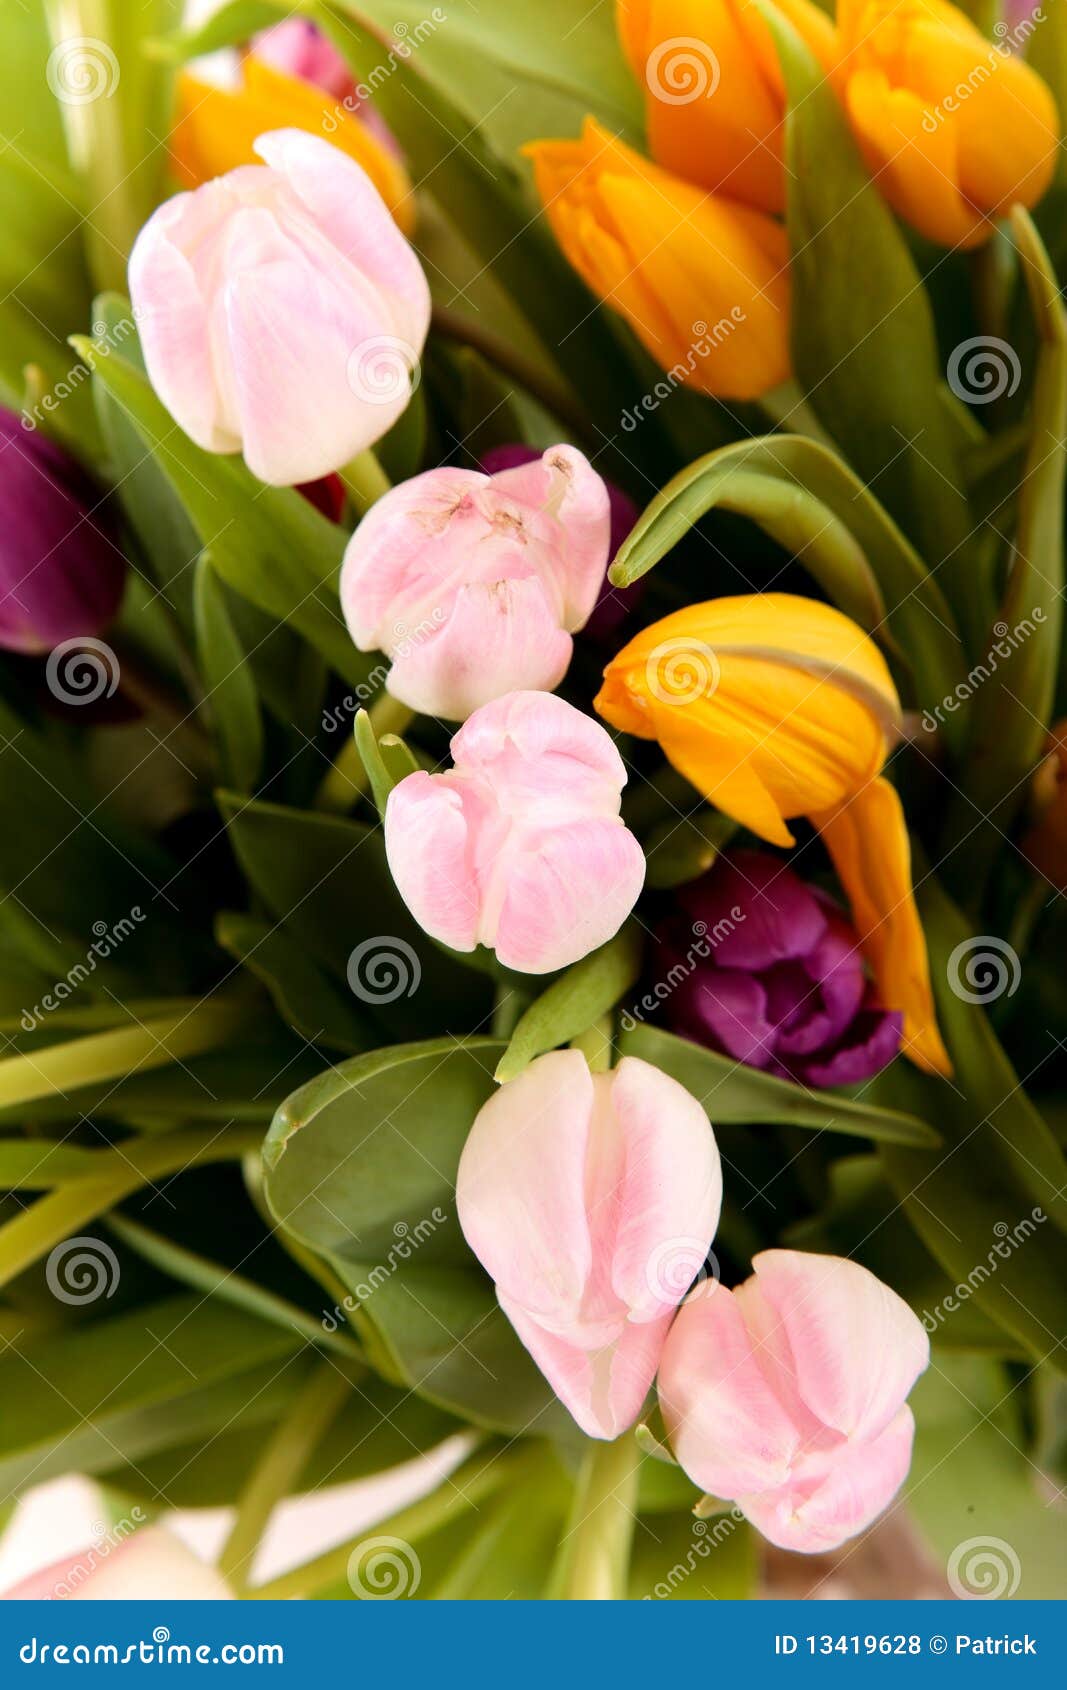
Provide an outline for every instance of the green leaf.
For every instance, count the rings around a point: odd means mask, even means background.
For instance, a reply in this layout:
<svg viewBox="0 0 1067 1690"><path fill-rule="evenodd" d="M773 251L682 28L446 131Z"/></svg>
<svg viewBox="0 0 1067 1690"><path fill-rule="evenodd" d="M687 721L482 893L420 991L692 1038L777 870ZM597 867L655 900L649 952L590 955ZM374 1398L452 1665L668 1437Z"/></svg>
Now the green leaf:
<svg viewBox="0 0 1067 1690"><path fill-rule="evenodd" d="M756 1538L749 1525L734 1511L709 1520L694 1518L692 1512L640 1516L636 1527L630 1573L629 1595L631 1600L734 1600L752 1597L757 1571Z"/></svg>
<svg viewBox="0 0 1067 1690"><path fill-rule="evenodd" d="M267 1198L278 1226L319 1255L351 1291L351 1319L377 1365L424 1396L476 1423L507 1432L571 1435L572 1426L497 1306L492 1286L465 1244L455 1212L455 1180L459 1157L478 1109L495 1090L491 1074L502 1045L491 1039L398 1045L347 1061L293 1095L279 1112L263 1147Z"/></svg>
<svg viewBox="0 0 1067 1690"><path fill-rule="evenodd" d="M710 807L703 807L691 814L676 814L658 825L643 842L647 857L646 884L650 889L667 890L692 881L709 869L737 831L737 823L730 817Z"/></svg>
<svg viewBox="0 0 1067 1690"><path fill-rule="evenodd" d="M100 1176L102 1156L104 1171L110 1165L106 1151L65 1143L56 1144L45 1140L0 1138L0 1189L46 1189L76 1181Z"/></svg>
<svg viewBox="0 0 1067 1690"><path fill-rule="evenodd" d="M257 783L263 759L263 730L254 680L243 649L230 619L226 601L215 575L209 551L203 551L196 566L194 593L197 643L209 714L214 725L224 782L240 791L251 792Z"/></svg>
<svg viewBox="0 0 1067 1690"><path fill-rule="evenodd" d="M872 1105L840 1093L813 1090L767 1074L667 1032L643 1023L624 1013L618 1047L621 1054L640 1057L672 1076L704 1104L712 1123L783 1124L864 1137L893 1144L933 1146L938 1142L938 1134L921 1118Z"/></svg>
<svg viewBox="0 0 1067 1690"><path fill-rule="evenodd" d="M500 1083L514 1078L538 1055L568 1042L590 1027L594 1021L614 1007L639 976L641 964L641 936L636 924L627 923L612 940L565 971L521 1016L494 1076Z"/></svg>
<svg viewBox="0 0 1067 1690"><path fill-rule="evenodd" d="M378 1040L372 1022L361 1013L350 993L341 992L298 942L281 928L252 916L222 911L215 924L218 943L241 962L267 988L281 1017L305 1038L315 1043L321 1041L349 1054L372 1048Z"/></svg>
<svg viewBox="0 0 1067 1690"><path fill-rule="evenodd" d="M394 735L384 736L382 741L378 741L372 719L367 710L361 708L357 713L353 730L357 748L369 781L376 808L383 819L389 794L396 784L419 767L416 761L401 739Z"/></svg>
<svg viewBox="0 0 1067 1690"><path fill-rule="evenodd" d="M369 660L355 651L341 616L336 589L345 535L292 489L268 487L257 481L238 457L208 453L196 446L172 420L141 373L127 359L80 335L72 339L98 379L122 409L175 491L202 546L210 549L212 566L238 592L280 621L290 621L346 679L360 683L369 671Z"/></svg>
<svg viewBox="0 0 1067 1690"><path fill-rule="evenodd" d="M779 434L735 443L708 454L677 474L653 500L622 545L611 569L611 581L623 587L637 580L663 558L705 513L718 507L748 517L798 558L837 606L880 639L888 632L892 650L904 653L913 673L918 703L933 706L953 690L962 673L961 651L952 613L934 577L884 508L834 451L801 436Z"/></svg>
<svg viewBox="0 0 1067 1690"><path fill-rule="evenodd" d="M563 1469L552 1446L532 1450L530 1463L521 1473L476 1514L463 1539L449 1557L446 1573L420 1595L432 1600L540 1600L545 1594L546 1576L567 1521L570 1493Z"/></svg>
<svg viewBox="0 0 1067 1690"><path fill-rule="evenodd" d="M946 407L932 311L918 271L895 220L870 179L833 88L797 32L767 0L759 0L774 35L788 94L785 152L793 302L793 353L798 380L818 415L863 480L878 486L880 496L923 555L936 562L948 597L970 643L978 644L991 620L990 581L978 577L973 548L967 545L972 526L962 488L962 452L967 438Z"/></svg>

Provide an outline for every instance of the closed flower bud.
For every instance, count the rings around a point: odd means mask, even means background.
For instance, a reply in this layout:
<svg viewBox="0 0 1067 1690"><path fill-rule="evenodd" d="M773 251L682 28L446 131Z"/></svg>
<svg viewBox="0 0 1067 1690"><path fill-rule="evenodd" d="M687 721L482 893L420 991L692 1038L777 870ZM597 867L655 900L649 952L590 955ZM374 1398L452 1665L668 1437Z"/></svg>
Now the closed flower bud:
<svg viewBox="0 0 1067 1690"><path fill-rule="evenodd" d="M821 834L850 903L852 916L884 1005L904 1015L904 1049L920 1066L945 1074L951 1067L936 1025L925 942L912 890L909 841L900 799L880 773L900 723L900 702L879 649L858 625L831 606L785 593L734 596L688 607L643 630L609 665L595 707L616 729L659 742L670 761L715 805L771 845L794 845L787 821L806 816Z"/></svg>
<svg viewBox="0 0 1067 1690"><path fill-rule="evenodd" d="M649 1391L674 1310L703 1268L718 1222L723 1190L717 1146L703 1107L680 1085L647 1062L625 1057L611 1073L591 1074L583 1055L569 1049L540 1057L482 1106L464 1149L457 1174L457 1209L466 1240L494 1281L501 1308L563 1403L588 1436L611 1440L633 1425Z"/></svg>
<svg viewBox="0 0 1067 1690"><path fill-rule="evenodd" d="M754 1275L733 1292L715 1284L699 1287L680 1311L666 1339L659 1372L659 1401L673 1454L690 1478L712 1496L732 1501L771 1542L787 1550L809 1553L831 1551L868 1526L894 1497L909 1469L915 1421L905 1399L929 1361L929 1343L921 1322L900 1297L865 1268L842 1258L773 1249L754 1257Z"/></svg>
<svg viewBox="0 0 1067 1690"><path fill-rule="evenodd" d="M307 81L338 99L350 95L353 85L352 76L345 60L324 34L313 24L304 18L293 16L261 32L254 39L253 50L256 57L287 75Z"/></svg>
<svg viewBox="0 0 1067 1690"><path fill-rule="evenodd" d="M480 944L494 949L501 963L520 972L541 974L567 966L611 939L631 910L644 883L644 856L619 815L626 770L610 738L599 724L553 694L515 692L478 709L452 739L453 769L444 773L412 772L391 791L384 819L388 862L398 889L416 920L430 935L456 950L468 952Z"/></svg>
<svg viewBox="0 0 1067 1690"><path fill-rule="evenodd" d="M3 461L0 477L0 648L23 653L43 653L72 638L99 635L113 620L123 593L127 564L100 509L102 497L67 454L37 431L28 431L13 413L0 409L0 451Z"/></svg>
<svg viewBox="0 0 1067 1690"><path fill-rule="evenodd" d="M781 384L790 374L788 253L785 231L773 218L729 198L712 194L656 166L588 118L580 140L541 140L528 147L544 212L566 257L596 296L622 315L655 360L675 382L727 399L750 400Z"/></svg>
<svg viewBox="0 0 1067 1690"><path fill-rule="evenodd" d="M243 452L252 473L271 485L291 485L324 477L376 442L402 414L410 397L410 372L422 349L429 323L430 295L422 268L363 169L321 138L291 129L260 135L254 148L265 164L242 166L160 206L141 231L130 257L129 282L150 381L176 421L199 446L217 453Z"/></svg>
<svg viewBox="0 0 1067 1690"><path fill-rule="evenodd" d="M876 1074L898 1053L903 1015L882 1008L867 974L857 936L834 901L804 883L784 863L762 852L740 850L718 861L706 875L676 893L676 909L658 928L652 962L667 1024L681 1034L757 1068L815 1087L858 1084Z"/></svg>
<svg viewBox="0 0 1067 1690"><path fill-rule="evenodd" d="M361 650L382 649L392 660L387 690L416 711L461 721L479 706L518 688L554 689L570 663L573 632L582 627L596 606L608 561L610 512L607 486L579 451L561 444L531 462L492 474L446 466L431 470L392 489L362 518L347 547L341 581L341 603L354 641Z"/></svg>
<svg viewBox="0 0 1067 1690"><path fill-rule="evenodd" d="M1007 212L1015 202L1032 207L1048 187L1058 154L1059 119L1052 93L1039 75L1005 42L990 42L962 11L942 0L837 0L840 61L834 78L879 189L898 213L927 238L947 246L975 246L992 235L992 219Z"/></svg>

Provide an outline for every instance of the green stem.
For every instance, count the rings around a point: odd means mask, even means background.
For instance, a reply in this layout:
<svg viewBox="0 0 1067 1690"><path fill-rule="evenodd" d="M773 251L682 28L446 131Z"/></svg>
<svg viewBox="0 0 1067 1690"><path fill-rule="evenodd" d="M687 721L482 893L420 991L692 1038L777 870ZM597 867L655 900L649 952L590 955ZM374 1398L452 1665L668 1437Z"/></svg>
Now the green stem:
<svg viewBox="0 0 1067 1690"><path fill-rule="evenodd" d="M105 1213L143 1185L170 1177L190 1166L239 1158L262 1144L262 1130L257 1128L221 1132L216 1128L175 1132L156 1139L135 1140L102 1155L111 1157L111 1164L103 1176L75 1181L36 1201L0 1229L0 1285L8 1282L88 1222Z"/></svg>
<svg viewBox="0 0 1067 1690"><path fill-rule="evenodd" d="M351 1392L351 1382L335 1364L319 1363L310 1370L291 1407L266 1444L238 1499L235 1521L221 1553L218 1566L238 1595L245 1595L254 1558L275 1506L296 1487L311 1455Z"/></svg>
<svg viewBox="0 0 1067 1690"><path fill-rule="evenodd" d="M1052 894L1052 887L1042 876L1034 875L1018 902L1014 912L1009 933L1009 944L1019 957L1023 956L1029 947L1035 925L1047 901Z"/></svg>
<svg viewBox="0 0 1067 1690"><path fill-rule="evenodd" d="M551 1583L552 1594L567 1600L599 1600L624 1599L627 1593L629 1562L636 1512L638 1472L641 1456L632 1431L613 1442L591 1442L577 1483L569 1527L560 1548Z"/></svg>
<svg viewBox="0 0 1067 1690"><path fill-rule="evenodd" d="M819 421L815 412L795 380L791 379L763 395L756 403L774 427L790 433L801 434L825 446L833 446L833 441Z"/></svg>
<svg viewBox="0 0 1067 1690"><path fill-rule="evenodd" d="M509 341L471 319L440 305L434 305L431 326L441 336L472 348L498 370L511 377L578 437L595 446L599 444L587 414L577 401L570 387L556 378L545 364L526 357Z"/></svg>
<svg viewBox="0 0 1067 1690"><path fill-rule="evenodd" d="M361 517L380 498L391 489L391 484L374 452L367 449L352 459L337 472L345 487L356 515Z"/></svg>
<svg viewBox="0 0 1067 1690"><path fill-rule="evenodd" d="M501 981L496 984L491 1030L493 1038L509 1039L528 1004L529 998L513 985Z"/></svg>
<svg viewBox="0 0 1067 1690"><path fill-rule="evenodd" d="M366 1531L297 1568L247 1592L251 1598L274 1600L306 1597L340 1582L347 1576L350 1558L367 1538L390 1537L410 1546L480 1503L504 1484L525 1460L524 1450L508 1457L487 1458L477 1453L461 1465L439 1488Z"/></svg>
<svg viewBox="0 0 1067 1690"><path fill-rule="evenodd" d="M315 809L346 815L368 790L369 780L354 735L348 735L332 765L320 785L314 800ZM377 740L389 733L401 737L415 718L416 712L383 691L367 711Z"/></svg>
<svg viewBox="0 0 1067 1690"><path fill-rule="evenodd" d="M612 1064L613 1023L611 1013L599 1017L586 1029L570 1041L570 1048L580 1051L586 1058L590 1071L594 1073L610 1071Z"/></svg>

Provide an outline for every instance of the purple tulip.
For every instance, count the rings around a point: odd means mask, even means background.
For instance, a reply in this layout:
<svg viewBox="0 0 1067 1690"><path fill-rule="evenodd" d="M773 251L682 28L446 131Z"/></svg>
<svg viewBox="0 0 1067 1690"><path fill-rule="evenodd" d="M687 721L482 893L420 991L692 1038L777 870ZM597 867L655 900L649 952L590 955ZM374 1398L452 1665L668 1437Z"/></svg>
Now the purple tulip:
<svg viewBox="0 0 1067 1690"><path fill-rule="evenodd" d="M814 1086L852 1085L869 1078L891 1061L900 1047L903 1016L879 1006L854 931L835 902L766 853L741 850L719 860L705 876L678 891L675 912L658 928L654 975L666 1022L675 1032L756 1068Z"/></svg>
<svg viewBox="0 0 1067 1690"><path fill-rule="evenodd" d="M26 431L18 416L0 408L0 648L22 653L44 653L68 639L97 635L111 622L122 597L127 563L97 511L101 497L71 458L38 431Z"/></svg>
<svg viewBox="0 0 1067 1690"><path fill-rule="evenodd" d="M596 604L582 631L583 635L597 644L609 641L645 592L643 581L625 589L615 588L606 577ZM609 481L605 481L609 496L611 520L609 563L637 522L639 514L636 504L626 493ZM534 461L541 455L538 450L519 443L490 448L480 460L479 467L485 474L493 474Z"/></svg>

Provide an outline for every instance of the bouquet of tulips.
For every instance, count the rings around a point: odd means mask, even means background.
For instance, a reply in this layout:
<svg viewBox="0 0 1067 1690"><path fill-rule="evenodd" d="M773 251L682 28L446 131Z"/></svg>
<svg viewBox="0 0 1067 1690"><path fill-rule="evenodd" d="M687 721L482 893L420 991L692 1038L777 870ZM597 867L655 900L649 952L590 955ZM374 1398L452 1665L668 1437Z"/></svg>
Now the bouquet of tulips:
<svg viewBox="0 0 1067 1690"><path fill-rule="evenodd" d="M237 0L184 17L180 0L27 0L6 19L0 163L0 575L0 996L0 1461L9 1498L63 1473L94 1479L109 1526L77 1563L38 1571L21 1594L717 1598L777 1592L1042 1597L1062 1587L1067 1388L1067 763L1064 566L1067 17L1060 6L911 0L541 0L529 7L484 0ZM404 1478L404 1507L354 1531L347 1500L325 1548L263 1582L258 1553L283 1500ZM165 1524L170 1509L231 1509L218 1565L191 1561Z"/></svg>

